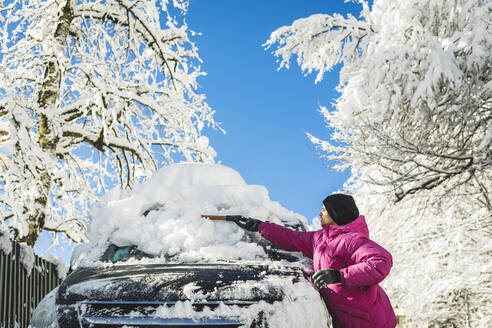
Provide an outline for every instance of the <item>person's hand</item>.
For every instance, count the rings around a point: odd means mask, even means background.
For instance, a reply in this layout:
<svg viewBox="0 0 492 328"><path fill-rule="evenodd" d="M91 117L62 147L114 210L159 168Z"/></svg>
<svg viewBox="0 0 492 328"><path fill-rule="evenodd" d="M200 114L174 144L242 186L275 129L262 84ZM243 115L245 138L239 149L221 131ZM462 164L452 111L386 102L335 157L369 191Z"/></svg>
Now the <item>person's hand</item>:
<svg viewBox="0 0 492 328"><path fill-rule="evenodd" d="M336 283L341 282L341 278L340 273L338 270L328 269L324 269L314 273L312 276L312 280L316 287L320 288L320 289L325 287L329 284L332 284Z"/></svg>
<svg viewBox="0 0 492 328"><path fill-rule="evenodd" d="M257 232L259 230L259 226L264 222L259 220L240 216L238 215L228 215L225 220L235 222L237 225L243 229L253 232Z"/></svg>

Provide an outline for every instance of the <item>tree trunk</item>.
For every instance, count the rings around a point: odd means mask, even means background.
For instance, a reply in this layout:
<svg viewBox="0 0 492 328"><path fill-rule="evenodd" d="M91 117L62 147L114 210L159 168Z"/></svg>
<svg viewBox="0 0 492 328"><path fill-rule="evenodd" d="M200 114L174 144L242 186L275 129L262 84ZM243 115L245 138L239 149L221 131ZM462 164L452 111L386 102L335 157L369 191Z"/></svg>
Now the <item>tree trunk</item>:
<svg viewBox="0 0 492 328"><path fill-rule="evenodd" d="M36 209L30 213L28 218L29 228L29 233L18 240L25 243L32 247L43 230L45 224L46 214L45 209L49 198L52 185L52 178L46 167L37 167L36 169L42 179L38 182L37 194L35 198ZM45 111L50 110L55 110L57 96L60 91L61 77L61 73L55 57L47 63L42 86L39 94L38 103ZM73 12L71 0L67 0L60 14L57 27L55 31L55 45L56 50L63 52L69 33L70 25L73 19ZM40 114L38 124L38 143L45 152L52 153L56 147L57 138L50 135L49 120L45 114Z"/></svg>

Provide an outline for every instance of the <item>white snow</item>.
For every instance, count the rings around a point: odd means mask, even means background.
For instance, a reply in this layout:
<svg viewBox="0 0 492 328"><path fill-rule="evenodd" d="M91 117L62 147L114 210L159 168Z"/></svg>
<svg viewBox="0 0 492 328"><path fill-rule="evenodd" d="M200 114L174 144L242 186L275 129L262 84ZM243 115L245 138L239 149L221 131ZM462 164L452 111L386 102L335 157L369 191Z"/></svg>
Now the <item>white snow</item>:
<svg viewBox="0 0 492 328"><path fill-rule="evenodd" d="M213 291L205 292L194 282L188 284L182 287L185 299L178 301L173 306L163 305L155 309L153 313L148 310L141 312L135 310L130 313L130 317L139 317L152 315L157 318L184 318L193 320L226 318L243 322L246 327L263 312L270 328L309 327L315 328L329 326L327 322L329 318L319 294L306 280L301 280L295 283L290 278L273 275L266 275L262 281L240 281L226 288L217 287ZM66 292L81 295L93 295L93 291L103 292L106 297L112 293L117 298L127 287L124 281L110 277L100 279L87 281L69 286ZM211 300L233 300L238 303L246 303L260 292L267 292L272 290L284 296L282 300L269 303L262 301L252 301L252 305L244 306L233 304L227 304L223 302L216 308L212 309L205 307L198 312L192 304L199 304ZM141 282L143 286L159 285L163 282L157 277L146 274L131 276L132 282Z"/></svg>
<svg viewBox="0 0 492 328"><path fill-rule="evenodd" d="M33 248L29 246L25 243L21 243L19 244L20 248L20 261L23 265L26 271L29 276L34 266L35 258L35 256Z"/></svg>
<svg viewBox="0 0 492 328"><path fill-rule="evenodd" d="M63 260L58 256L54 254L49 254L46 258L46 260L56 265L57 273L59 279L64 279L66 276L68 271L68 267L65 266Z"/></svg>
<svg viewBox="0 0 492 328"><path fill-rule="evenodd" d="M74 252L72 265L92 266L103 264L97 261L110 243L120 246L136 245L141 251L158 257L158 259L147 259L142 261L175 262L216 261L227 260L257 260L264 261L267 257L262 247L249 241L244 231L231 222L210 220L201 218L201 214L220 215L241 215L267 221L292 224L300 223L307 225L306 219L302 216L286 209L278 203L269 199L267 190L264 186L246 184L238 172L225 166L212 164L182 163L166 167L157 172L151 179L129 191L111 190L90 213L91 220L88 231L89 244L80 246Z"/></svg>
<svg viewBox="0 0 492 328"><path fill-rule="evenodd" d="M187 301L177 302L175 306L169 307L164 305L156 309L155 317L172 318L190 318L194 320L206 319L232 318L244 323L244 326L248 327L254 319L260 317L260 312L264 313L268 321L269 327L295 328L300 327L327 327L327 316L319 295L316 290L307 284L307 282L302 282L295 284L283 284L282 287L286 295L292 296L281 301L273 302L272 304L262 301L257 302L247 307L236 305L229 305L221 302L217 308L213 309L205 308L201 311L195 311L192 305L193 301Z"/></svg>
<svg viewBox="0 0 492 328"><path fill-rule="evenodd" d="M492 298L490 260L492 164L490 155L492 136L490 104L492 85L490 81L490 51L492 44L490 29L492 1L474 0L441 1L432 0L396 1L388 0L369 1L357 0L363 9L357 19L352 16L314 14L273 31L265 46L275 46L274 55L279 58L280 68L287 67L295 55L301 69L307 74L317 72L316 83L327 72L341 63L337 90L340 94L331 108L320 106L330 137L325 141L308 134L309 139L321 150L321 157L331 162L338 170L351 169L352 175L345 187L356 191L356 199L369 221L371 231L393 255L394 263L391 274L383 283L393 305L406 315L409 326L491 327L492 315L489 303ZM358 191L353 185L361 185L371 183Z"/></svg>
<svg viewBox="0 0 492 328"><path fill-rule="evenodd" d="M47 203L41 207L47 212L44 228L77 243L84 241L87 211L101 194L117 185L126 187L149 178L157 168L183 158L187 160L213 163L216 152L201 131L205 127L221 130L220 125L214 121L214 112L206 102L206 97L198 91L197 80L206 73L201 71L198 49L189 37L193 32L189 30L184 18L187 1L161 2L159 6L155 1L61 1L27 0L3 6L0 0L0 47L2 51L0 63L0 106L4 115L0 119L0 154L2 193L0 217L9 219L1 223L23 237L29 232L29 221L40 209L37 199L42 195L47 196ZM54 60L63 74L58 84L44 78L45 66ZM37 141L42 133L36 128L42 115L47 117L49 136L49 150ZM70 8L70 30L63 28L54 36L60 21L68 18L64 8ZM43 101L40 91L47 88L58 95L54 99ZM54 180L40 182L40 176L49 177ZM174 14L165 14L170 9Z"/></svg>
<svg viewBox="0 0 492 328"><path fill-rule="evenodd" d="M12 243L10 240L8 233L1 231L0 232L0 250L4 252L7 256L12 250Z"/></svg>
<svg viewBox="0 0 492 328"><path fill-rule="evenodd" d="M276 262L269 260L263 248L250 240L261 236L246 233L232 222L203 219L200 214L221 215L235 214L285 224L306 224L306 219L300 215L286 209L277 202L270 200L266 188L258 185L248 185L238 172L225 166L209 164L181 163L160 169L151 179L129 191L114 190L108 193L90 213L91 219L88 232L89 243L78 246L73 252L72 267L85 266L109 266L114 264L102 263L99 259L110 243L120 246L136 245L140 250L158 256L154 258L130 259L121 263L130 264L176 262L210 262L219 263L240 261L241 265L269 265L261 281L240 281L226 288L217 287L212 291L206 292L193 282L182 287L183 294L186 299L171 307L165 306L158 307L153 315L157 318L186 318L195 320L227 317L245 322L247 327L263 311L270 327L327 327L329 318L319 294L306 279L296 282L290 278L266 274L271 269L291 270L288 266L299 268L303 263ZM222 303L216 308L197 311L192 306L193 302L204 300L249 300L259 293L267 293L272 290L284 296L282 301L271 303L260 301L246 307ZM119 279L105 278L71 285L66 292L81 294L90 293L95 290L120 293L125 286ZM161 281L146 274L131 276L132 281L145 281L145 285L157 284ZM143 315L133 311L131 317Z"/></svg>
<svg viewBox="0 0 492 328"><path fill-rule="evenodd" d="M490 145L492 141L492 124L489 120L487 127L487 129L482 141L479 146L479 149L484 149Z"/></svg>

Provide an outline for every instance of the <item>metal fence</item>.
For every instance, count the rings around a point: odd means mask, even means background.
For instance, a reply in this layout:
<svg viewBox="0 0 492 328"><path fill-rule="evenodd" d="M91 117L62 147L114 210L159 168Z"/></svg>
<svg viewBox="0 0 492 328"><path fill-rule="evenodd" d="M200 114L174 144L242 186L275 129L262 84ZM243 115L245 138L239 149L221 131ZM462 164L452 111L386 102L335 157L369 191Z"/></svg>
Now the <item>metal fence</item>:
<svg viewBox="0 0 492 328"><path fill-rule="evenodd" d="M34 267L30 273L27 272L20 260L21 249L18 243L12 241L12 251L7 255L0 248L0 327L10 328L15 327L24 328L28 327L29 321L35 308L44 296L61 282L57 274L57 270L55 265L35 255Z"/></svg>

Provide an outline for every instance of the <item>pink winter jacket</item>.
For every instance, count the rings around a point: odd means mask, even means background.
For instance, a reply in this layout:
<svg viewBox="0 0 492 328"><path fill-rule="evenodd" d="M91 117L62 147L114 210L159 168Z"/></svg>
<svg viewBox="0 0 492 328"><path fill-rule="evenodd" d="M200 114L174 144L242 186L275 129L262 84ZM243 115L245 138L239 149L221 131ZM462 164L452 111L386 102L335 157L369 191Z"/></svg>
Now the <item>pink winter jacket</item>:
<svg viewBox="0 0 492 328"><path fill-rule="evenodd" d="M331 315L334 328L394 328L396 324L396 317L388 297L379 284L389 273L392 263L391 254L382 247L369 239L369 232L364 216L360 216L352 222L343 226L323 225L321 230L309 232L298 232L273 223L267 222L261 224L259 231L262 236L281 248L288 251L300 251L306 256L312 259L315 271L328 268L340 270L342 283L331 284L319 290Z"/></svg>

